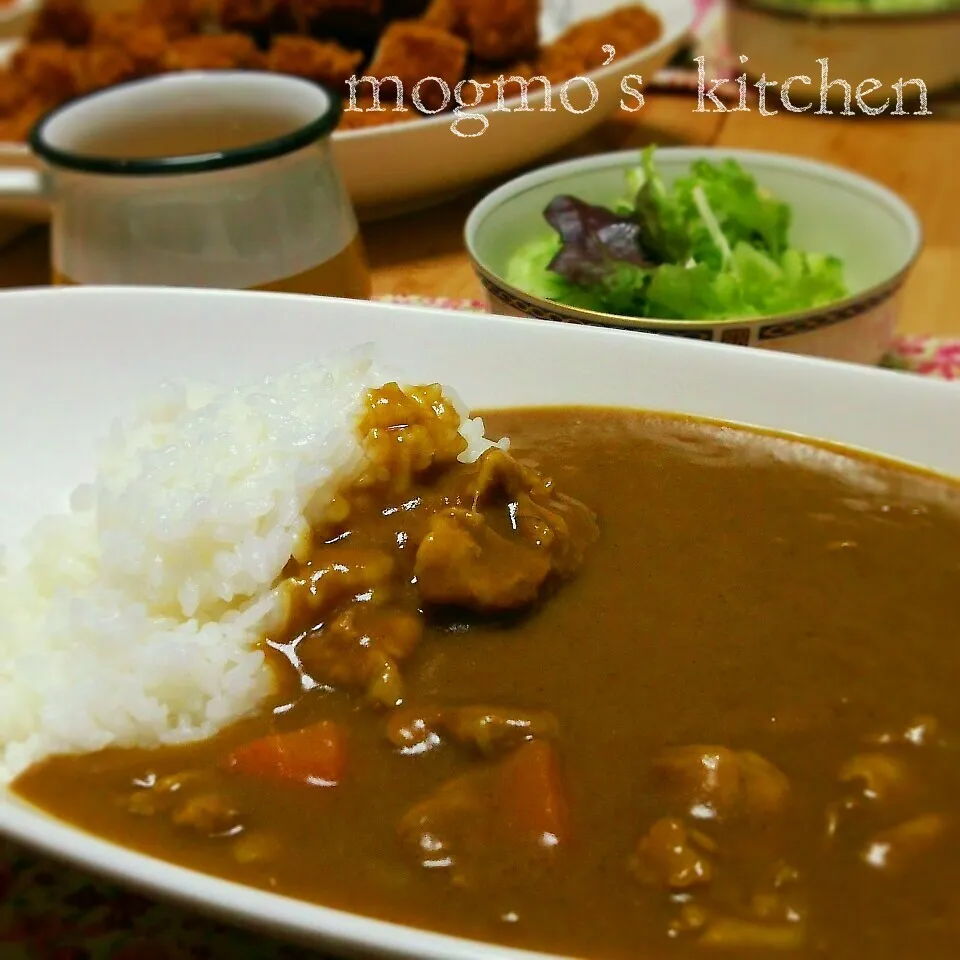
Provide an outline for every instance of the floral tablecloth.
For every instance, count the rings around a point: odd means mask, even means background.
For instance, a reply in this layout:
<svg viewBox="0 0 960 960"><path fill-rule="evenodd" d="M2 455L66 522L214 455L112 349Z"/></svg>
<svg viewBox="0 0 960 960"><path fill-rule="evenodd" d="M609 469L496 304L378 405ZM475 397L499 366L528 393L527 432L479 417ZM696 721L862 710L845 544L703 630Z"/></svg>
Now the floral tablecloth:
<svg viewBox="0 0 960 960"><path fill-rule="evenodd" d="M682 51L677 61L657 73L653 79L653 86L659 89L683 91L697 90L698 84L697 66L694 57L705 56L705 67L712 84L712 78L730 76L735 67L735 61L727 41L725 0L695 0L696 11L693 29L693 41L689 49ZM738 96L738 89L734 83L718 88L717 93L722 96Z"/></svg>
<svg viewBox="0 0 960 960"><path fill-rule="evenodd" d="M0 960L297 960L318 959L317 953L287 946L200 918L182 910L157 903L37 855L13 843L0 839ZM888 366L940 378L960 380L960 339L948 341L919 336L899 337L887 361ZM466 310L482 310L479 302L394 297L387 300Z"/></svg>

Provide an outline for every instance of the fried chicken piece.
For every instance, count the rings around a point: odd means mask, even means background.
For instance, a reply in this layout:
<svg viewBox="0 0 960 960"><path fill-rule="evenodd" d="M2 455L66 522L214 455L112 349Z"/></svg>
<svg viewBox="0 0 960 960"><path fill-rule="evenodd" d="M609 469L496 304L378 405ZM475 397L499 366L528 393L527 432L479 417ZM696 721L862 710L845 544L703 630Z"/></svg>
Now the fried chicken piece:
<svg viewBox="0 0 960 960"><path fill-rule="evenodd" d="M17 50L11 61L10 72L20 78L33 97L53 103L63 102L79 93L76 75L76 63L77 49L69 47L61 41L47 41L25 45Z"/></svg>
<svg viewBox="0 0 960 960"><path fill-rule="evenodd" d="M378 18L383 13L384 5L383 0L287 0L295 11L311 20L333 12L348 12L364 14Z"/></svg>
<svg viewBox="0 0 960 960"><path fill-rule="evenodd" d="M466 26L460 0L431 0L427 8L418 21L466 39Z"/></svg>
<svg viewBox="0 0 960 960"><path fill-rule="evenodd" d="M338 89L342 87L350 77L354 75L364 60L362 52L348 50L334 41L320 41L307 37L283 35L274 37L266 57L267 70L300 77Z"/></svg>
<svg viewBox="0 0 960 960"><path fill-rule="evenodd" d="M421 116L418 111L408 108L401 111L394 110L395 105L389 98L381 97L381 107L386 108L379 111L373 111L373 100L370 95L358 95L356 100L357 110L351 110L345 105L338 129L347 130L366 129L399 123L416 119Z"/></svg>
<svg viewBox="0 0 960 960"><path fill-rule="evenodd" d="M264 57L250 37L238 32L218 35L184 37L170 44L165 59L165 67L169 70L259 69L264 66Z"/></svg>
<svg viewBox="0 0 960 960"><path fill-rule="evenodd" d="M21 143L26 141L33 127L45 114L58 105L57 102L42 98L31 97L21 103L16 110L0 118L0 142L8 142Z"/></svg>
<svg viewBox="0 0 960 960"><path fill-rule="evenodd" d="M530 79L537 74L533 64L527 61L522 61L499 65L475 61L470 76L477 82L495 84L500 76L504 76L505 96L514 96L520 94L516 83L510 83L510 78L516 76L526 79ZM531 85L532 91L540 88L536 85Z"/></svg>
<svg viewBox="0 0 960 960"><path fill-rule="evenodd" d="M78 92L82 94L104 89L146 75L138 66L132 55L122 48L114 46L92 46L78 51L74 63L74 70Z"/></svg>
<svg viewBox="0 0 960 960"><path fill-rule="evenodd" d="M292 10L299 0L219 0L217 19L221 27L227 31L238 31L261 35L269 35L275 32L304 31L304 25Z"/></svg>
<svg viewBox="0 0 960 960"><path fill-rule="evenodd" d="M142 17L147 21L161 27L167 36L172 39L177 39L203 31L216 22L218 0L143 0L140 10Z"/></svg>
<svg viewBox="0 0 960 960"><path fill-rule="evenodd" d="M30 98L30 89L24 82L21 76L10 71L0 72L0 116L9 117L16 113Z"/></svg>
<svg viewBox="0 0 960 960"><path fill-rule="evenodd" d="M130 36L142 30L148 22L156 25L159 21L149 21L142 12L116 11L96 15L92 20L88 44L95 45L103 44L118 45L123 45L129 40Z"/></svg>
<svg viewBox="0 0 960 960"><path fill-rule="evenodd" d="M151 23L138 13L115 13L97 17L94 22L91 38L91 48L111 49L122 52L133 64L132 74L136 76L148 76L165 70L166 51L171 39L159 21Z"/></svg>
<svg viewBox="0 0 960 960"><path fill-rule="evenodd" d="M540 0L454 0L463 24L463 31L475 57L490 61L508 61L535 56L540 46L539 35Z"/></svg>
<svg viewBox="0 0 960 960"><path fill-rule="evenodd" d="M403 85L405 98L410 98L413 89L424 77L439 77L450 89L463 78L469 50L465 41L437 28L414 21L396 21L384 31L374 57L365 73L378 78L396 76ZM444 90L434 81L420 84L418 91L419 99L428 110L440 109L444 104Z"/></svg>
<svg viewBox="0 0 960 960"><path fill-rule="evenodd" d="M92 25L92 16L84 0L46 0L36 16L28 36L28 42L34 43L58 41L70 46L81 46L88 42Z"/></svg>
<svg viewBox="0 0 960 960"><path fill-rule="evenodd" d="M373 51L385 26L383 0L289 0L299 32L307 32L312 36L324 39L335 39L347 47L361 49L368 55Z"/></svg>
<svg viewBox="0 0 960 960"><path fill-rule="evenodd" d="M375 19L379 21L382 10L382 0L220 0L216 18L223 29L270 35L293 32L301 34L313 33L319 26L330 26L330 21L343 20L352 18Z"/></svg>
<svg viewBox="0 0 960 960"><path fill-rule="evenodd" d="M637 3L619 8L606 15L579 22L568 29L540 55L539 66L543 71L567 78L601 67L609 56L602 48L606 44L614 47L619 58L648 46L660 36L663 26L657 17Z"/></svg>

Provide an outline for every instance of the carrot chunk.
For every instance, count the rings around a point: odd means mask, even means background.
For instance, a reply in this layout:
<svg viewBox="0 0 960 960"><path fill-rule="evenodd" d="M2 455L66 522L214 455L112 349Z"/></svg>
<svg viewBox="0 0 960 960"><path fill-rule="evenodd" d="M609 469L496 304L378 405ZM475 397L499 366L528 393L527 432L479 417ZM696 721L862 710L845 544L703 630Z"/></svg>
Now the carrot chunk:
<svg viewBox="0 0 960 960"><path fill-rule="evenodd" d="M227 760L227 768L239 773L260 778L318 786L335 786L342 781L346 757L346 738L343 729L335 723L325 720L300 730L267 736L250 742L236 749Z"/></svg>
<svg viewBox="0 0 960 960"><path fill-rule="evenodd" d="M553 745L546 741L532 740L521 746L500 764L501 787L500 793L505 826L522 840L534 840L544 846L553 847L566 840L568 832L568 811L562 785L558 760Z"/></svg>

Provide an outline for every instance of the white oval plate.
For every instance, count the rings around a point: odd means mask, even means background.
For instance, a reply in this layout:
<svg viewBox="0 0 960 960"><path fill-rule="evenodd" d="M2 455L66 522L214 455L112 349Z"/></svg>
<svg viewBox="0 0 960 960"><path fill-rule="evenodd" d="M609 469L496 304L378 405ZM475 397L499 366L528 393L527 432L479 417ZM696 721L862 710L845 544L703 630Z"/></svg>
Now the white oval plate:
<svg viewBox="0 0 960 960"><path fill-rule="evenodd" d="M359 216L365 221L440 202L476 184L534 162L579 138L620 108L620 77L633 72L648 80L671 59L689 33L695 18L695 0L645 0L645 5L663 20L663 33L655 43L629 56L618 56L611 64L590 73L601 96L595 109L579 116L559 107L553 112L539 112L543 97L536 84L528 99L536 113L494 113L496 100L477 111L489 117L490 127L482 136L466 139L452 134L450 114L373 128L335 132L335 155ZM571 24L620 6L625 0L545 0L541 28L547 43ZM21 144L0 142L0 168L37 163L28 148ZM13 203L0 198L0 212L41 221L48 216L46 205ZM0 63L11 56L17 41L0 42Z"/></svg>
<svg viewBox="0 0 960 960"><path fill-rule="evenodd" d="M92 474L93 444L116 416L128 413L151 391L168 378L198 378L229 386L294 367L310 353L319 358L366 343L404 380L448 382L473 406L581 404L614 405L685 412L836 440L960 476L960 405L956 386L910 375L779 354L628 332L355 301L235 292L91 287L10 292L0 297L0 409L3 413L0 453L0 544L17 540L40 515L65 507L70 488ZM294 941L345 954L441 960L490 960L536 956L376 921L218 880L122 849L51 818L0 788L0 833L111 878L216 917Z"/></svg>

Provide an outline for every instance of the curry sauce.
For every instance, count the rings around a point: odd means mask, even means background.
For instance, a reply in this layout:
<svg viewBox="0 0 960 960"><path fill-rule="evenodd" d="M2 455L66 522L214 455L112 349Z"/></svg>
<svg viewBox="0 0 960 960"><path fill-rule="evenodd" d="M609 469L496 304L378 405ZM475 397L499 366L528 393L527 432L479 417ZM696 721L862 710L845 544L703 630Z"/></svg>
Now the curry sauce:
<svg viewBox="0 0 960 960"><path fill-rule="evenodd" d="M128 847L250 885L389 920L510 945L595 958L737 956L829 957L844 960L954 957L960 932L960 844L955 803L960 787L960 704L953 689L960 658L952 643L960 565L960 486L907 468L790 439L695 420L625 411L573 409L500 411L485 417L490 435L509 435L512 444L465 465L454 413L427 390L406 411L402 444L390 411L404 400L387 392L372 397L366 427L381 449L374 466L345 491L286 572L284 614L266 640L278 685L264 710L208 742L183 747L54 758L23 774L15 790L49 811Z"/></svg>

